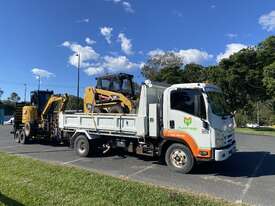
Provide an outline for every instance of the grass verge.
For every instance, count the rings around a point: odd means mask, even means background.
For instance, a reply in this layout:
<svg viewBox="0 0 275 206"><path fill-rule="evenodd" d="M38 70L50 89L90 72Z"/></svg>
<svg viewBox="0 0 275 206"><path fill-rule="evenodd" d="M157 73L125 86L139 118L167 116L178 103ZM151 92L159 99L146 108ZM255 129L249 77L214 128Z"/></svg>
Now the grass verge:
<svg viewBox="0 0 275 206"><path fill-rule="evenodd" d="M237 128L234 130L238 133L250 134L254 135L267 136L274 136L275 138L275 129L273 128L266 127L263 127L259 128Z"/></svg>
<svg viewBox="0 0 275 206"><path fill-rule="evenodd" d="M37 160L0 153L0 205L15 205L15 206L30 205L109 205L186 205L207 206L232 205L223 201L210 199L206 197L202 196L179 192L131 181L124 180L94 173L78 168L58 165L42 162Z"/></svg>

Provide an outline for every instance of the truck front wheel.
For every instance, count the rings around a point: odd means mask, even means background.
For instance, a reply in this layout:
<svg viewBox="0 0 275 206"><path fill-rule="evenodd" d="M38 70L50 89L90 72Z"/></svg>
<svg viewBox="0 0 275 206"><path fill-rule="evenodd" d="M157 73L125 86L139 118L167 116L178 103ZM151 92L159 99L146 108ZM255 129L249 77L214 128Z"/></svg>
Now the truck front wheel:
<svg viewBox="0 0 275 206"><path fill-rule="evenodd" d="M177 172L184 173L184 174L188 173L193 169L194 165L194 159L192 153L188 147L182 144L177 143L173 143L175 144L170 145L167 150L165 156L165 160L167 165L173 170Z"/></svg>
<svg viewBox="0 0 275 206"><path fill-rule="evenodd" d="M75 140L74 147L75 150L77 155L81 157L87 157L89 155L90 151L90 144L87 138L83 135L79 135Z"/></svg>

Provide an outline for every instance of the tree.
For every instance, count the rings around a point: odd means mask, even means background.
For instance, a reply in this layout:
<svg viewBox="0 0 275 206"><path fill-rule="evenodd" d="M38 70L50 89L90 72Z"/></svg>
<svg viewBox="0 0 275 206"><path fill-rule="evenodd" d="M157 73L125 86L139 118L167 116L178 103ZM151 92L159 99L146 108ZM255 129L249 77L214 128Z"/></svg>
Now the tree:
<svg viewBox="0 0 275 206"><path fill-rule="evenodd" d="M83 100L81 97L79 100L79 106L77 105L78 103L78 97L73 95L68 95L68 100L65 110L78 110L78 109L82 110L83 108Z"/></svg>
<svg viewBox="0 0 275 206"><path fill-rule="evenodd" d="M264 74L263 83L267 90L267 92L270 96L274 98L275 96L275 60L273 63L265 67L264 67L263 71L264 69Z"/></svg>
<svg viewBox="0 0 275 206"><path fill-rule="evenodd" d="M190 64L185 65L182 76L182 82L190 83L199 82L203 82L207 80L207 76L204 67L198 64L192 63Z"/></svg>
<svg viewBox="0 0 275 206"><path fill-rule="evenodd" d="M10 96L9 98L8 96L8 100L13 102L17 102L20 101L21 98L19 96L16 92L12 92Z"/></svg>
<svg viewBox="0 0 275 206"><path fill-rule="evenodd" d="M151 56L144 66L142 68L141 72L145 78L149 79L153 81L161 81L165 80L162 78L166 78L164 74L166 74L166 72L160 74L161 70L164 70L168 72L168 73L172 73L167 71L171 70L170 69L176 71L181 68L183 64L182 59L172 52L166 52L163 54L157 54L153 56Z"/></svg>
<svg viewBox="0 0 275 206"><path fill-rule="evenodd" d="M0 88L0 101L2 96L4 92L4 91Z"/></svg>

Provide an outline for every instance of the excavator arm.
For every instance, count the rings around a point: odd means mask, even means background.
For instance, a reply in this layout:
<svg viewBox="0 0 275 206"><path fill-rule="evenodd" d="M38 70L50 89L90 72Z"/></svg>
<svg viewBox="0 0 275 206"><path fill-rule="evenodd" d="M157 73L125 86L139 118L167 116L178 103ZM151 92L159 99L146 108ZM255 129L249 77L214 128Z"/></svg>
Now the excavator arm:
<svg viewBox="0 0 275 206"><path fill-rule="evenodd" d="M45 115L47 115L49 111L53 104L58 103L59 105L58 109L55 111L58 112L64 111L66 105L68 101L68 97L66 93L64 96L54 96L54 95L50 97L45 106L41 114L41 119L43 122Z"/></svg>

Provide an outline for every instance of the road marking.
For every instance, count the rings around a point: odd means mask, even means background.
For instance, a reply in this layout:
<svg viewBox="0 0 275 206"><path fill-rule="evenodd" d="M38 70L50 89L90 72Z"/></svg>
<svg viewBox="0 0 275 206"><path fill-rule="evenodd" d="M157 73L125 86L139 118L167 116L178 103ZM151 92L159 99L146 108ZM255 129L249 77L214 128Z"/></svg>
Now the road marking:
<svg viewBox="0 0 275 206"><path fill-rule="evenodd" d="M152 165L148 166L140 170L138 170L138 171L131 174L126 177L129 178L135 176L148 170L153 168L154 166L155 165Z"/></svg>
<svg viewBox="0 0 275 206"><path fill-rule="evenodd" d="M228 179L221 178L217 176L201 176L202 179L207 180L213 180L215 182L224 182L239 186L241 186L245 187L245 185L243 183L235 181Z"/></svg>
<svg viewBox="0 0 275 206"><path fill-rule="evenodd" d="M236 203L243 203L243 200L246 194L250 188L253 180L255 179L253 178L257 176L255 175L259 172L258 171L260 168L263 162L265 157L268 153L266 152L259 161L252 174L250 178L249 176L249 179L245 185L245 188L243 189L239 200L236 201Z"/></svg>
<svg viewBox="0 0 275 206"><path fill-rule="evenodd" d="M64 162L63 165L64 165L76 162L84 159L85 158L78 158L80 159L76 159L71 161Z"/></svg>

